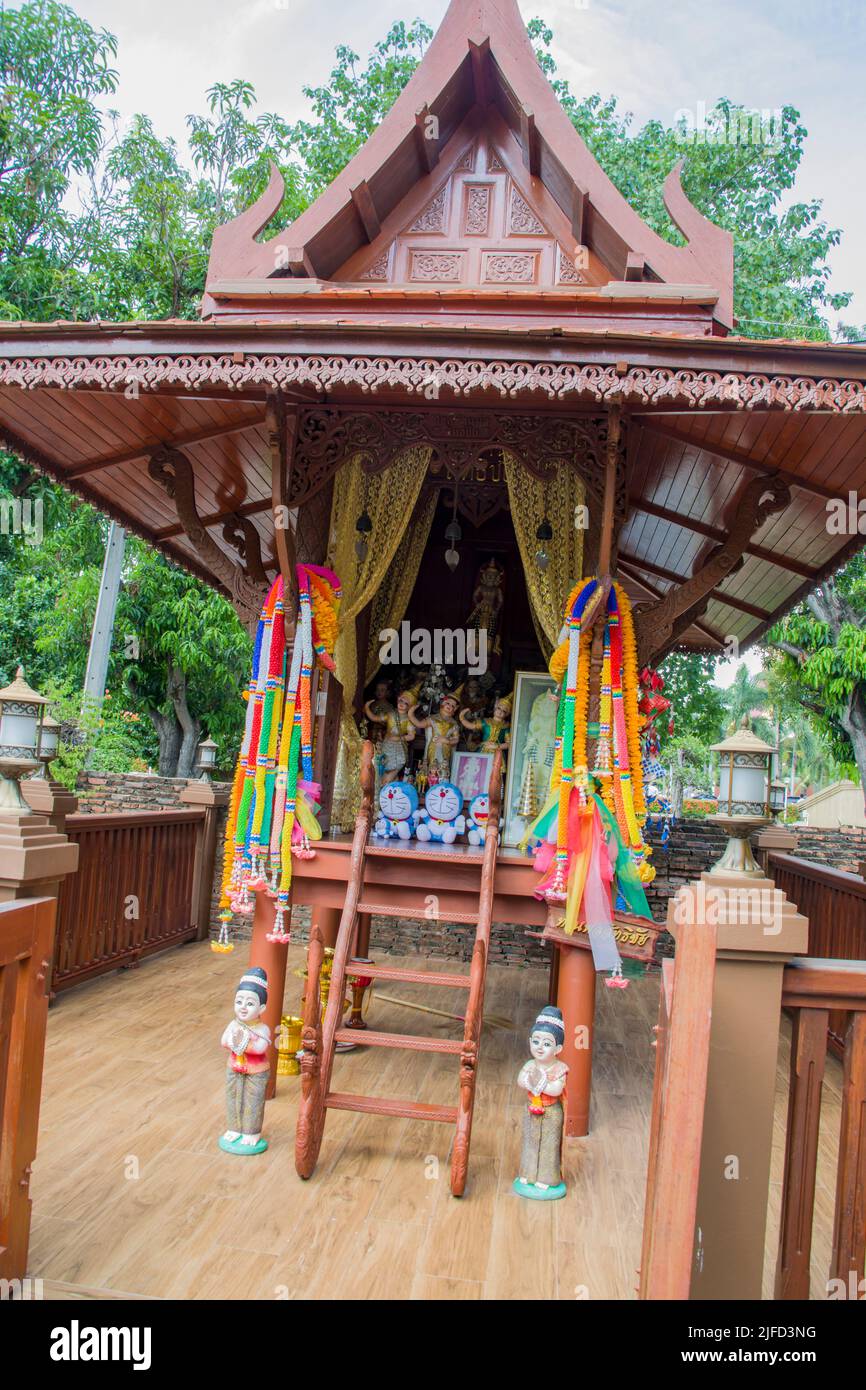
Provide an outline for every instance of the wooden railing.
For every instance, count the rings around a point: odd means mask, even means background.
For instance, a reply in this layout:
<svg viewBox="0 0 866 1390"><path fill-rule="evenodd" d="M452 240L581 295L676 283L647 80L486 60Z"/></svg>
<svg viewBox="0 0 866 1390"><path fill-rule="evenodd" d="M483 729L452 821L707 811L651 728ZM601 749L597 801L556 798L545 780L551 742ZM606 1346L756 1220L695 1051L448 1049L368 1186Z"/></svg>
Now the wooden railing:
<svg viewBox="0 0 866 1390"><path fill-rule="evenodd" d="M688 922L677 928L676 959L664 961L656 1042L657 1052L653 1099L639 1292L640 1299L688 1300L695 1258L695 1224L709 1056L717 932L714 923Z"/></svg>
<svg viewBox="0 0 866 1390"><path fill-rule="evenodd" d="M84 980L135 962L145 956L197 937L196 861L201 852L205 813L197 807L181 810L72 815L66 819L66 832L79 846L79 871L64 880L60 890L52 988L56 993Z"/></svg>
<svg viewBox="0 0 866 1390"><path fill-rule="evenodd" d="M777 1299L808 1299L810 1290L810 1263L823 1078L829 1020L833 1015L848 1019L844 1043L842 1109L835 1191L835 1209L830 1280L840 1281L833 1290L837 1298L861 1298L866 1256L866 961L799 958L786 967L783 979L783 1005L793 1012L790 1081L779 1250L775 1290Z"/></svg>
<svg viewBox="0 0 866 1390"><path fill-rule="evenodd" d="M23 1280L26 1271L31 1215L29 1177L36 1150L47 1012L46 982L51 962L56 904L54 898L0 903L0 1281Z"/></svg>
<svg viewBox="0 0 866 1390"><path fill-rule="evenodd" d="M771 852L768 857L768 870L775 883L809 921L808 954L810 958L866 960L866 881L858 875L810 861L791 854ZM833 1009L829 1014L828 1039L832 1052L842 1056L847 1018L845 1013Z"/></svg>

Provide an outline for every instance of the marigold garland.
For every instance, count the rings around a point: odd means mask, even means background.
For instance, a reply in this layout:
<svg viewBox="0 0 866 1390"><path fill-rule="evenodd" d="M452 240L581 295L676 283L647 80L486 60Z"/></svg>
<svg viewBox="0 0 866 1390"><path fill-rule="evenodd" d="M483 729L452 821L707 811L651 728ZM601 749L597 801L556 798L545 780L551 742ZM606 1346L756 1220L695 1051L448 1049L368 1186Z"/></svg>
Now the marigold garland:
<svg viewBox="0 0 866 1390"><path fill-rule="evenodd" d="M255 640L244 733L235 772L225 836L219 936L212 949L230 952L229 925L233 912L252 915L255 891L264 891L277 900L274 929L268 939L286 942L292 854L311 856L310 840L322 836L315 816L318 788L312 783L312 735L311 680L314 661L333 671L333 649L337 636L341 588L336 574L320 566L296 566L300 601L292 654L287 650L282 576L276 579L263 605Z"/></svg>
<svg viewBox="0 0 866 1390"><path fill-rule="evenodd" d="M612 930L611 912L617 904L642 915L650 916L641 884L654 877L640 828L645 812L640 751L640 715L638 709L638 678L633 619L629 599L619 584L605 586L593 577L576 585L566 600L564 636L551 657L550 672L561 688L550 799L529 834L542 842L536 854L536 865L545 872L536 893L551 903L566 902L565 930L575 930L580 920L586 921L598 969L612 969L615 982L619 982L620 962ZM588 769L589 705L593 633L599 603L605 602L596 755L591 779ZM616 904L612 897L611 866L615 860Z"/></svg>

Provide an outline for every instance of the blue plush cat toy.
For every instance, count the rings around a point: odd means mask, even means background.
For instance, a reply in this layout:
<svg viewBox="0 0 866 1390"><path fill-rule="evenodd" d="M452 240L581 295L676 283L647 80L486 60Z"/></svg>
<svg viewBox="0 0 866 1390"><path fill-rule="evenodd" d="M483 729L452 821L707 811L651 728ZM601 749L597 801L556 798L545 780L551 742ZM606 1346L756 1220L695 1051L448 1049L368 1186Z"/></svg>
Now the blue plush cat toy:
<svg viewBox="0 0 866 1390"><path fill-rule="evenodd" d="M467 839L470 845L477 846L484 846L486 842L486 837L489 814L489 797L486 793L477 795L472 799L468 807L467 824L468 830Z"/></svg>
<svg viewBox="0 0 866 1390"><path fill-rule="evenodd" d="M379 796L380 815L377 819L372 833L379 838L399 838L406 841L412 838L419 813L419 800L417 790L412 784L397 780L389 783L382 787Z"/></svg>
<svg viewBox="0 0 866 1390"><path fill-rule="evenodd" d="M462 814L463 797L459 787L448 781L441 781L427 788L424 809L420 814L416 830L417 838L421 841L437 841L447 844L453 843L457 837L465 828L465 820Z"/></svg>

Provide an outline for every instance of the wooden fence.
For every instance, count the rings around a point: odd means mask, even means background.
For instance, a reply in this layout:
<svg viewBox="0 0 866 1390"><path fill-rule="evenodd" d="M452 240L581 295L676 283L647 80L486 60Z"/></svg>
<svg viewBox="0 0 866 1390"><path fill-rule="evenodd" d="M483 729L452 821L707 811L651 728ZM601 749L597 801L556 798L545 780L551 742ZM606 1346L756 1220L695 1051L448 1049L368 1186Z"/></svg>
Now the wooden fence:
<svg viewBox="0 0 866 1390"><path fill-rule="evenodd" d="M60 890L52 988L56 993L84 980L121 967L135 964L142 957L207 934L207 920L202 921L200 882L208 867L201 862L204 844L205 813L199 806L180 810L70 815L66 820L66 832L79 846L79 870L65 879Z"/></svg>
<svg viewBox="0 0 866 1390"><path fill-rule="evenodd" d="M47 1013L46 982L51 961L56 904L53 898L0 903L0 1282L25 1278L31 1216L29 1177L36 1150Z"/></svg>
<svg viewBox="0 0 866 1390"><path fill-rule="evenodd" d="M809 921L808 955L814 958L829 959L866 960L866 881L858 875L783 853L771 852L768 857L768 869L775 883ZM835 1055L841 1056L844 1050L847 1013L833 1009L829 1015L828 1042Z"/></svg>
<svg viewBox="0 0 866 1390"><path fill-rule="evenodd" d="M830 1280L840 1281L835 1290L837 1298L859 1298L866 1257L866 1146L863 1127L866 1114L866 961L797 959L785 967L782 1004L793 1013L790 1080L779 1250L775 1290L777 1299L808 1299L810 1290L810 1261L823 1079L829 1018L833 1012L848 1019L844 1042L842 1103Z"/></svg>

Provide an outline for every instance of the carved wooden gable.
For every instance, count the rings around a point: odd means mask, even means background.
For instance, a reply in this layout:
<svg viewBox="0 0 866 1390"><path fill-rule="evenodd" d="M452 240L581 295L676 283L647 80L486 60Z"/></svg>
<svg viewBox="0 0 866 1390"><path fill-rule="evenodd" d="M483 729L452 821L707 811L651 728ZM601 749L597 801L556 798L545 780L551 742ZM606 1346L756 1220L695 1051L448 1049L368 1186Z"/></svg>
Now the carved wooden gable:
<svg viewBox="0 0 866 1390"><path fill-rule="evenodd" d="M439 178L420 203L417 192L406 197L395 215L396 233L385 228L373 244L351 258L333 278L337 281L354 281L371 284L404 284L408 286L546 287L577 285L596 281L598 276L590 272L585 248L577 247L565 228L559 240L507 168L494 143L482 135L466 148Z"/></svg>

